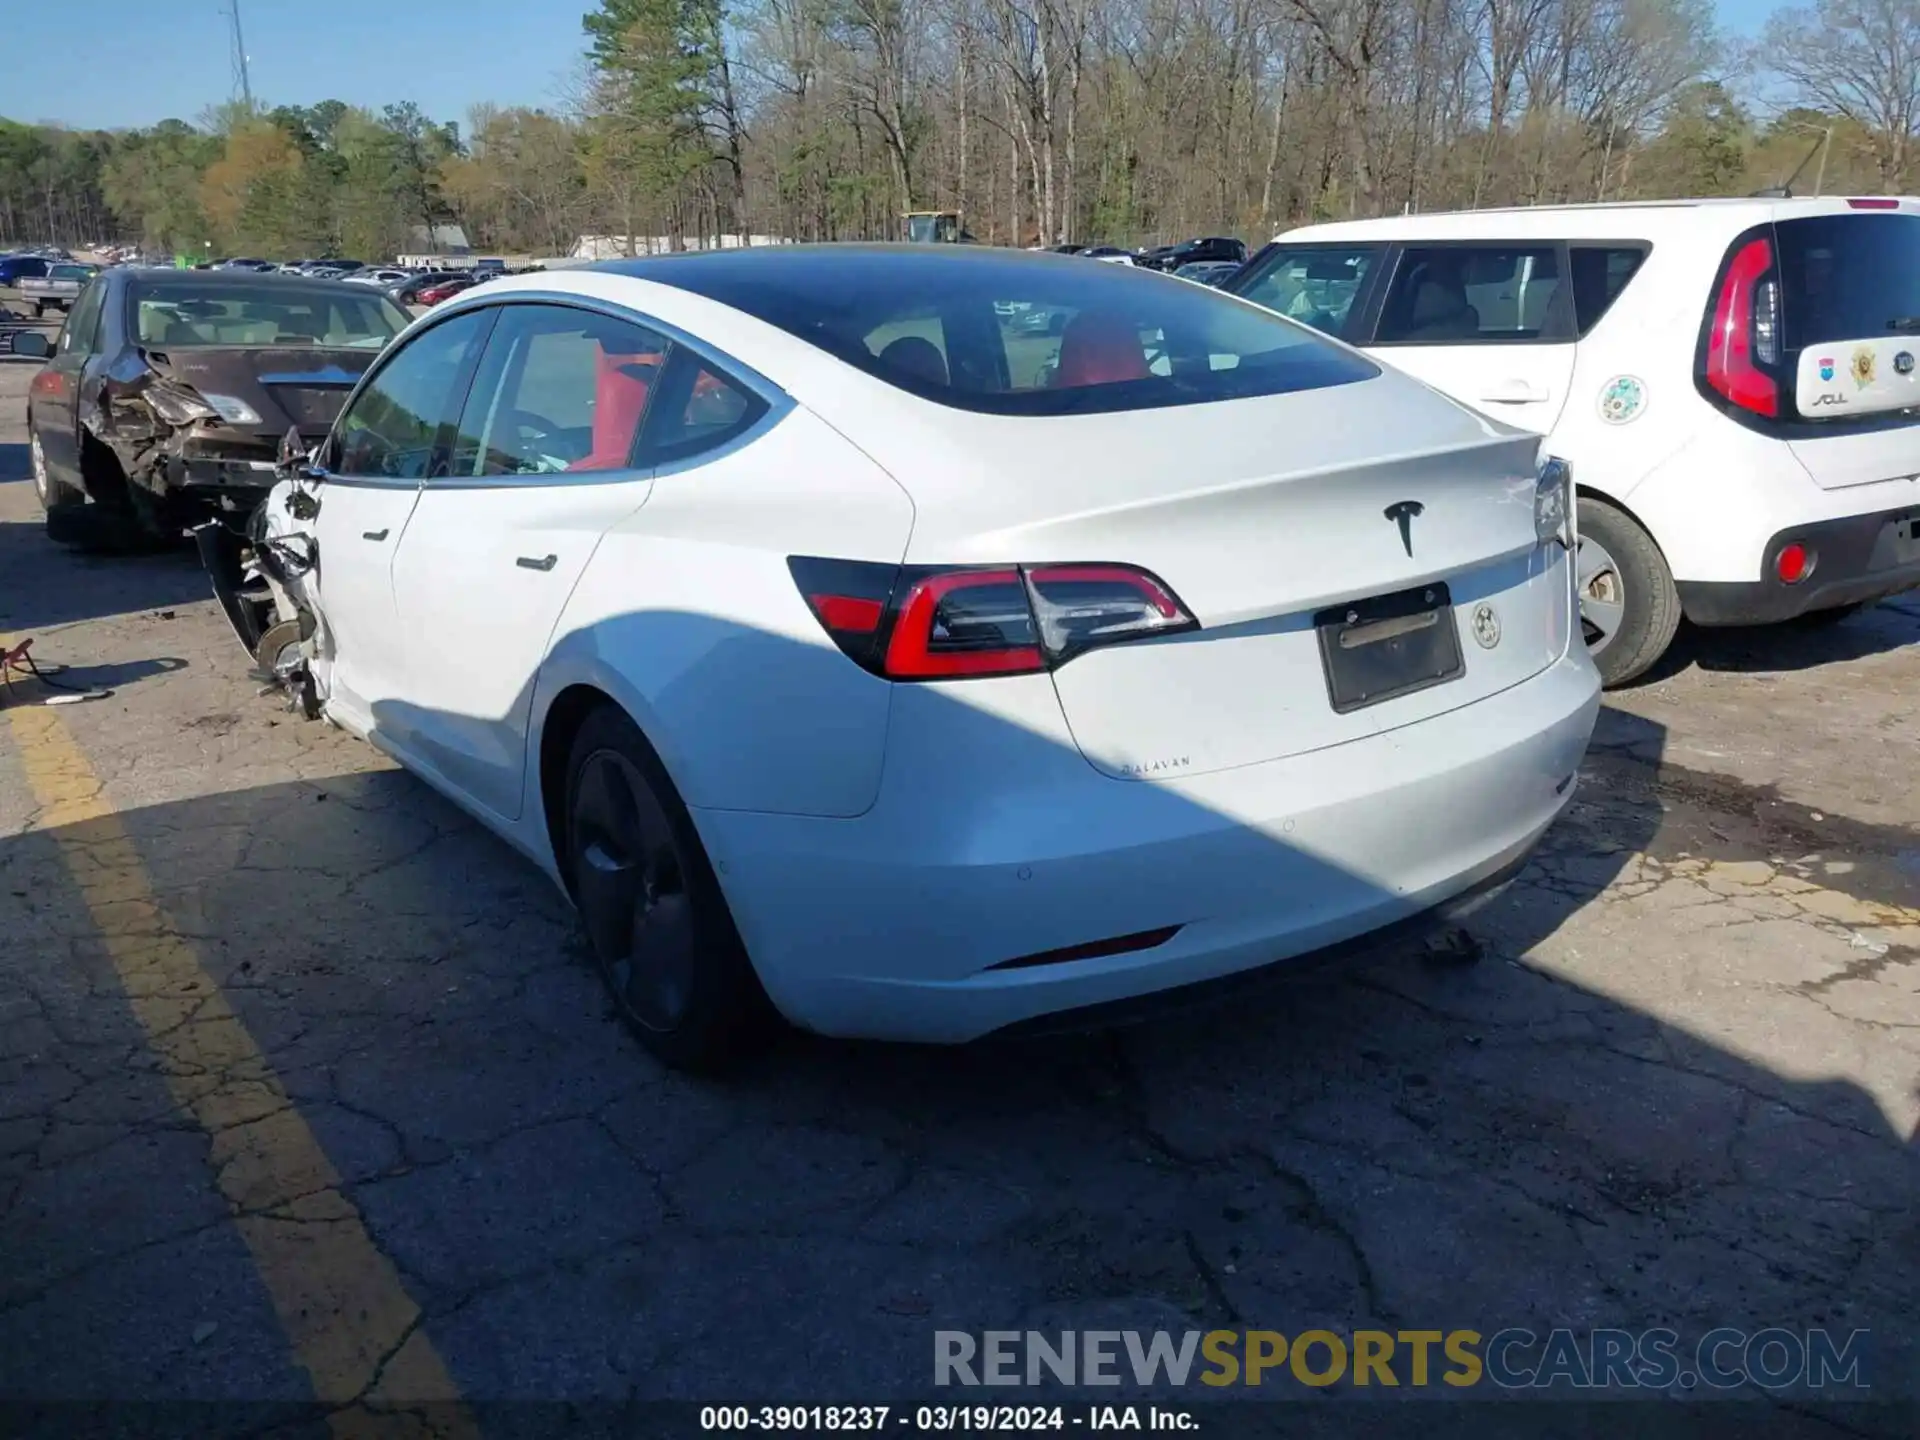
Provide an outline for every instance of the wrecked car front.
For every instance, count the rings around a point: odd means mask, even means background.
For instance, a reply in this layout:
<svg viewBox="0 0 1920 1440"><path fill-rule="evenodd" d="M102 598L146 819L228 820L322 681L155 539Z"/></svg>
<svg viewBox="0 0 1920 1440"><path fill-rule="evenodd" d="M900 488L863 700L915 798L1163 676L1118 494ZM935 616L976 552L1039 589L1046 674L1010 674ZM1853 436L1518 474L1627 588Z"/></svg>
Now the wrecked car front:
<svg viewBox="0 0 1920 1440"><path fill-rule="evenodd" d="M317 715L327 676L321 656L328 651L311 584L319 558L311 523L318 513L318 501L303 471L305 456L290 459L296 437L289 433L278 469L280 478L239 529L216 518L196 527L193 535L216 596L237 637L253 659L257 677L285 689L294 705L310 717Z"/></svg>

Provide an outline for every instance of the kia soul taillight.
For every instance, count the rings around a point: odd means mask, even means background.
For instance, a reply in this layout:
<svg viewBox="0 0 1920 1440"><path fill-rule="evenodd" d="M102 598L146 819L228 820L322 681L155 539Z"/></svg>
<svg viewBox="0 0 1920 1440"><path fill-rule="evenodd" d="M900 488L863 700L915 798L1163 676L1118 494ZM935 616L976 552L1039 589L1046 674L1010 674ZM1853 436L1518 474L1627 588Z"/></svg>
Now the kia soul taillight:
<svg viewBox="0 0 1920 1440"><path fill-rule="evenodd" d="M1705 383L1731 403L1756 415L1776 419L1780 408L1778 383L1766 367L1777 365L1780 357L1780 293L1771 240L1760 236L1741 245L1729 263L1715 301L1707 342L1704 375Z"/></svg>
<svg viewBox="0 0 1920 1440"><path fill-rule="evenodd" d="M811 610L838 647L863 668L890 680L911 681L1014 675L1050 671L1089 649L1197 629L1198 622L1165 584L1149 572L1131 565L1102 563L944 567L907 567L813 557L790 557L789 570Z"/></svg>

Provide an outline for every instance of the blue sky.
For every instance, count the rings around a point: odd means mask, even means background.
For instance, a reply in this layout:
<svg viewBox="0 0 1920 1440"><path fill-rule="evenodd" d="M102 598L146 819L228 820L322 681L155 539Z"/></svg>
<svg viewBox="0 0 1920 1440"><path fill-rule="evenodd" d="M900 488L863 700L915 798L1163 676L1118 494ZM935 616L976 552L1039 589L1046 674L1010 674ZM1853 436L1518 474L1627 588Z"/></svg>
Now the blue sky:
<svg viewBox="0 0 1920 1440"><path fill-rule="evenodd" d="M373 106L412 98L434 119L462 120L475 102L554 106L568 86L583 47L580 18L589 0L240 0L254 93L267 103L310 104L326 98ZM71 56L71 60L30 59L24 66L0 66L0 116L27 122L52 121L86 129L148 125L169 116L190 120L233 93L225 0L97 0L72 6L5 0L4 49L14 57ZM1769 0L1715 0L1722 24L1734 33L1754 34L1773 5Z"/></svg>

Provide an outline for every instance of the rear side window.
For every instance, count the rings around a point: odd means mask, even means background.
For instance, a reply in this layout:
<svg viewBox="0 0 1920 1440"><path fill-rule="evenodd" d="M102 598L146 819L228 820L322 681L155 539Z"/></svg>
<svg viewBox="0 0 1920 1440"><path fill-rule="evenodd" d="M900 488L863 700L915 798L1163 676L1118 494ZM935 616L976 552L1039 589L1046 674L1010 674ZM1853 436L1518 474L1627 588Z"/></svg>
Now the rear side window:
<svg viewBox="0 0 1920 1440"><path fill-rule="evenodd" d="M1790 354L1810 345L1849 340L1885 339L1892 334L1920 330L1920 216L1869 212L1799 218L1776 224L1785 350Z"/></svg>
<svg viewBox="0 0 1920 1440"><path fill-rule="evenodd" d="M1558 247L1550 246L1447 246L1405 250L1385 300L1374 342L1382 344L1456 344L1571 340L1560 323L1556 299L1561 283Z"/></svg>
<svg viewBox="0 0 1920 1440"><path fill-rule="evenodd" d="M1642 244L1610 246L1576 244L1570 250L1570 277L1578 335L1583 338L1593 329L1637 273L1650 247Z"/></svg>
<svg viewBox="0 0 1920 1440"><path fill-rule="evenodd" d="M1345 337L1359 296L1373 270L1378 254L1377 247L1324 245L1294 246L1279 244L1254 261L1253 266L1230 287L1235 294L1329 334Z"/></svg>
<svg viewBox="0 0 1920 1440"><path fill-rule="evenodd" d="M921 253L868 249L735 252L641 263L630 272L701 293L777 326L902 390L958 409L1032 417L1134 410L1285 393L1361 381L1379 374L1376 365L1329 344L1310 330L1205 288L1130 267L965 246L938 246Z"/></svg>
<svg viewBox="0 0 1920 1440"><path fill-rule="evenodd" d="M691 351L678 350L654 405L649 411L641 441L641 460L649 466L686 460L713 451L751 428L770 409L766 401Z"/></svg>

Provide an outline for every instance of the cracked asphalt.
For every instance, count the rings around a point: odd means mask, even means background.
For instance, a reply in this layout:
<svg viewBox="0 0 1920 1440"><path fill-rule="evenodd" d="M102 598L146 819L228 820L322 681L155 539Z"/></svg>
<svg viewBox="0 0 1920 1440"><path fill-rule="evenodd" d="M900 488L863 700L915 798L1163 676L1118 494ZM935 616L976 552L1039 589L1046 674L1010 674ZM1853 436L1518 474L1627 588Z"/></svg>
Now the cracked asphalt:
<svg viewBox="0 0 1920 1440"><path fill-rule="evenodd" d="M25 366L0 363L0 627L110 697L52 710L30 686L0 711L0 1401L253 1402L462 1401L490 1434L498 1401L874 1401L928 1394L936 1329L1675 1328L1870 1330L1874 1397L1914 1400L1920 1252L1920 599L1883 606L1829 629L1687 636L1653 682L1611 699L1573 806L1514 889L1471 922L1484 958L1462 965L1409 943L1293 978L1237 1005L1121 1031L933 1050L791 1039L746 1075L718 1084L663 1073L612 1020L559 898L513 854L371 749L260 697L188 554L91 559L49 545L25 471ZM1912 1435L1915 1414L1746 1387L1738 1433ZM1238 1407L1234 1423L1294 1425L1299 1407Z"/></svg>

